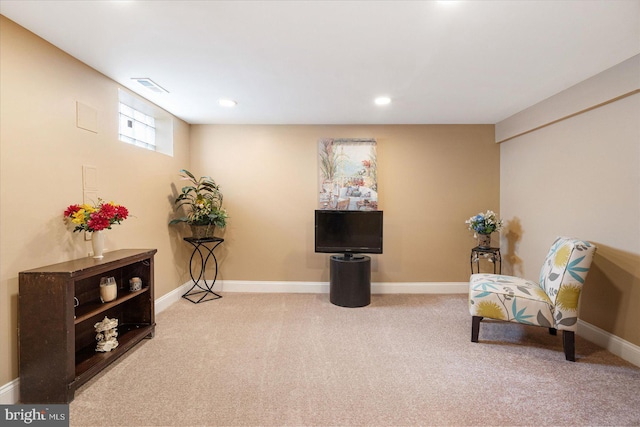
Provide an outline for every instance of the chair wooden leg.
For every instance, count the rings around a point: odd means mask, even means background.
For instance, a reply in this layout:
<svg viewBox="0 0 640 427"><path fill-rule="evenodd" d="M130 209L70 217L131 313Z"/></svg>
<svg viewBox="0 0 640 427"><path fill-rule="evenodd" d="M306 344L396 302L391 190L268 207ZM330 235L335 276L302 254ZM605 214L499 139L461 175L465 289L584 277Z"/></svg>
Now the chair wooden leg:
<svg viewBox="0 0 640 427"><path fill-rule="evenodd" d="M549 328L549 331L550 335L556 336L557 334L557 329L553 328Z"/></svg>
<svg viewBox="0 0 640 427"><path fill-rule="evenodd" d="M480 323L483 318L484 317L476 316L472 316L472 326L471 341L474 342L478 342L479 331Z"/></svg>
<svg viewBox="0 0 640 427"><path fill-rule="evenodd" d="M570 361L575 362L575 333L572 331L563 330L563 347L565 355L566 360Z"/></svg>

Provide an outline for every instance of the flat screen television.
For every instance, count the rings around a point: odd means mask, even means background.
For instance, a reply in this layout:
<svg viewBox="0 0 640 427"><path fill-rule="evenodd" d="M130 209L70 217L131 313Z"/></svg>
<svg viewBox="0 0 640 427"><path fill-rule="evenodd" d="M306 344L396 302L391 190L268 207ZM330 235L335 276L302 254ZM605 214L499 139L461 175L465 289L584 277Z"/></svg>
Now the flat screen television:
<svg viewBox="0 0 640 427"><path fill-rule="evenodd" d="M322 253L339 253L344 254L346 258L351 258L353 254L383 254L383 211L322 210L315 210L315 252Z"/></svg>

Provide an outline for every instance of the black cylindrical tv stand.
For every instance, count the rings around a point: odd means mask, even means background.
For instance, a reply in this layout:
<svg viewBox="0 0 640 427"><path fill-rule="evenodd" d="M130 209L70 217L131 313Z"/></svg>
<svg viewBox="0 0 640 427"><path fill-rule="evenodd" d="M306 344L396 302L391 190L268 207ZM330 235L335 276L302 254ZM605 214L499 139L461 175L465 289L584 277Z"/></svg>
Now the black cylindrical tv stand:
<svg viewBox="0 0 640 427"><path fill-rule="evenodd" d="M343 255L332 255L330 258L330 301L332 304L344 307L362 307L370 304L371 296L371 258L367 256L353 256L350 254Z"/></svg>

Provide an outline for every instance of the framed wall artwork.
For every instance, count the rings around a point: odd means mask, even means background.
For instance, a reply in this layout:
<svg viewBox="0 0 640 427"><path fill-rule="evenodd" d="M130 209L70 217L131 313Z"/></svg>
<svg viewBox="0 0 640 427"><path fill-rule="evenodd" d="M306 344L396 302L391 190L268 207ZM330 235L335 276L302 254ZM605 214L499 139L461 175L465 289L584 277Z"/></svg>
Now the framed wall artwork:
<svg viewBox="0 0 640 427"><path fill-rule="evenodd" d="M378 210L377 160L376 145L376 139L332 138L323 138L318 141L319 178L318 187L319 194L318 203L318 209L346 210Z"/></svg>

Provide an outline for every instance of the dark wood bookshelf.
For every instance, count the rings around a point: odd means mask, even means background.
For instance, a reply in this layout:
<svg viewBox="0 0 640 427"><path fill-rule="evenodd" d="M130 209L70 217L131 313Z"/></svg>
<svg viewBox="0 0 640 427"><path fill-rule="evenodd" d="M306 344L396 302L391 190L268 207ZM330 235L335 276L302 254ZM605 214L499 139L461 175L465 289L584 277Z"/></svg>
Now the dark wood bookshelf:
<svg viewBox="0 0 640 427"><path fill-rule="evenodd" d="M19 273L19 327L20 403L68 403L73 400L75 390L144 339L153 337L155 329L154 294L154 261L155 249L125 249L106 253L102 259L84 258L43 267ZM96 352L95 325L105 317L118 319L118 347L109 352ZM114 276L118 285L118 296L114 301L102 303L100 299L99 283L102 276ZM144 286L142 290L129 292L129 280L133 277L141 277Z"/></svg>

